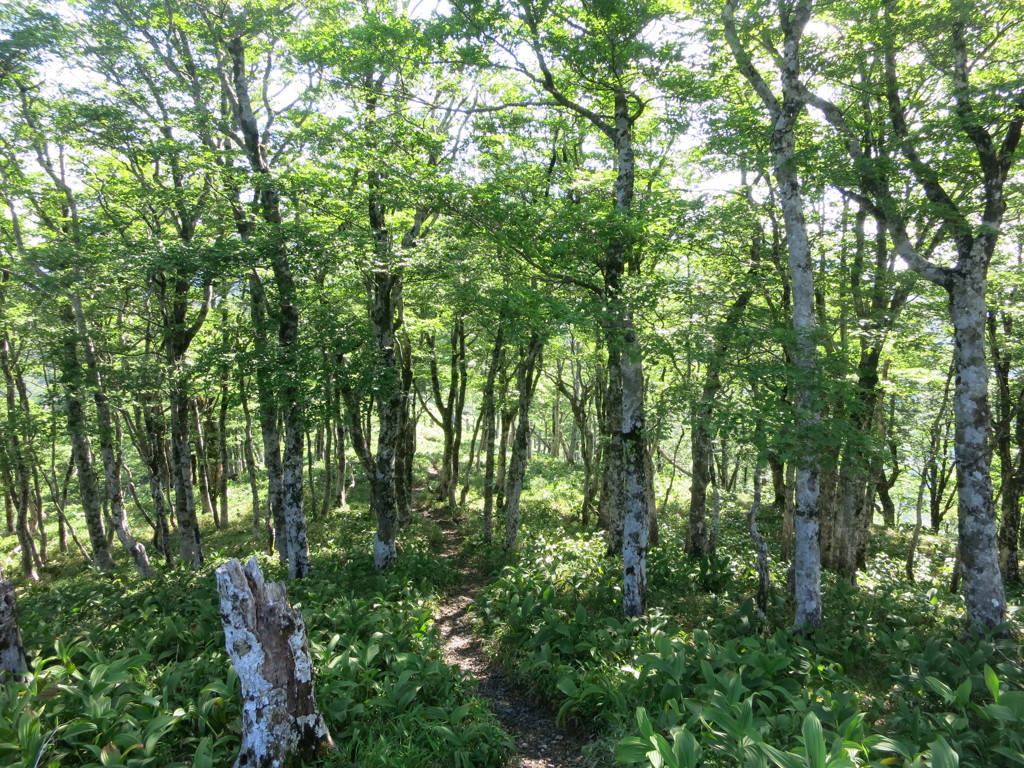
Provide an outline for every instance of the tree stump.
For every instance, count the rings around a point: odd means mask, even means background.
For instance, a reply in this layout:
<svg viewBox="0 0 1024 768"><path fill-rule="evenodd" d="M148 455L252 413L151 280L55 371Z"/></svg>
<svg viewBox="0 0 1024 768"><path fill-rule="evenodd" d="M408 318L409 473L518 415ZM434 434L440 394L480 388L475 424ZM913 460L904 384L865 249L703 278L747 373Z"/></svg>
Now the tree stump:
<svg viewBox="0 0 1024 768"><path fill-rule="evenodd" d="M15 612L15 597L13 584L8 581L0 581L0 684L10 679L21 681L25 679L24 673L28 672L28 665Z"/></svg>
<svg viewBox="0 0 1024 768"><path fill-rule="evenodd" d="M285 585L279 582L265 583L255 555L244 567L234 558L215 570L227 651L239 677L242 701L242 745L234 768L295 768L311 761L334 746L325 722L317 707L314 696L313 667L301 614L288 603Z"/></svg>

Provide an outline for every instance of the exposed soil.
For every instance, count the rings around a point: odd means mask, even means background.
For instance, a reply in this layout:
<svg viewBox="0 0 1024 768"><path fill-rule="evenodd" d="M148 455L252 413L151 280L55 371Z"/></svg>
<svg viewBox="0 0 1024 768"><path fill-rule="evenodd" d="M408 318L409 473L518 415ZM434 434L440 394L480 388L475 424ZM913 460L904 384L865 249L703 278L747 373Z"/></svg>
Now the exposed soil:
<svg viewBox="0 0 1024 768"><path fill-rule="evenodd" d="M554 710L533 700L531 695L495 665L485 652L481 642L472 632L470 607L484 582L480 574L462 567L463 580L458 593L449 597L437 612L436 623L440 630L444 654L448 663L457 665L477 681L479 697L485 700L504 728L515 740L518 752L508 764L513 768L566 768L584 766L579 750L587 742L586 733L558 727ZM444 557L456 558L461 540L456 525L449 520L435 518L445 532Z"/></svg>

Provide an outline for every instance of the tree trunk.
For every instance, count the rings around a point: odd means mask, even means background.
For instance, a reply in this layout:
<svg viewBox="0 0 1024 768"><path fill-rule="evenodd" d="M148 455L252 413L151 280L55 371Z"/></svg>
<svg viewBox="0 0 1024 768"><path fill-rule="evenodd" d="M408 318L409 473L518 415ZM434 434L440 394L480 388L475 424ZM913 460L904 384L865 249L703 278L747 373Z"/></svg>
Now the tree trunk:
<svg viewBox="0 0 1024 768"><path fill-rule="evenodd" d="M243 380L240 396L245 424L244 429L243 453L250 490L251 500L251 514L252 530L254 537L259 535L260 530L263 526L262 506L257 479L251 416L248 401L248 395L245 389Z"/></svg>
<svg viewBox="0 0 1024 768"><path fill-rule="evenodd" d="M499 320L483 395L482 412L484 434L483 438L485 459L483 491L483 510L482 514L483 536L484 543L491 543L493 536L493 519L495 480L495 447L497 426L495 382L497 378L499 368L502 364L504 347L504 324Z"/></svg>
<svg viewBox="0 0 1024 768"><path fill-rule="evenodd" d="M30 473L23 435L27 426L28 413L22 410L17 400L15 378L16 373L11 359L9 338L5 332L0 339L0 360L6 384L7 430L7 461L13 465L13 483L8 481L9 491L5 496L8 507L16 509L16 528L21 554L22 572L28 580L37 581L39 577L35 567L36 553L34 540L31 533L29 516L30 498Z"/></svg>
<svg viewBox="0 0 1024 768"><path fill-rule="evenodd" d="M371 506L376 522L374 546L374 564L379 571L395 563L397 556L396 542L398 523L398 511L396 493L396 462L402 436L402 413L406 403L399 364L396 330L400 323L403 287L401 274L389 271L385 262L380 263L368 279L370 290L370 320L377 346L377 359L379 374L383 380L377 396L378 431L376 456L368 457L365 466L370 482ZM383 229L383 218L375 226ZM371 202L371 220L375 211ZM368 455L369 445L363 449ZM378 255L389 257L389 252ZM383 217L383 207L378 214Z"/></svg>
<svg viewBox="0 0 1024 768"><path fill-rule="evenodd" d="M520 359L516 372L518 395L518 419L506 483L505 506L505 527L504 548L511 551L516 545L520 522L520 498L524 483L528 455L530 426L529 411L539 376L540 360L544 342L538 332L533 332L527 347L520 350Z"/></svg>
<svg viewBox="0 0 1024 768"><path fill-rule="evenodd" d="M707 488L711 481L712 437L707 427L711 409L702 404L697 405L694 410L691 432L691 475L689 516L686 540L686 552L692 557L701 557L708 554L709 542L706 521Z"/></svg>
<svg viewBox="0 0 1024 768"><path fill-rule="evenodd" d="M600 525L605 531L608 544L607 551L608 555L619 555L622 551L625 501L624 462L624 447L622 443L621 421L623 410L622 359L620 343L610 338L608 348L607 383L604 393L603 435L604 447L602 452L604 460L598 516Z"/></svg>
<svg viewBox="0 0 1024 768"><path fill-rule="evenodd" d="M102 463L104 468L105 486L111 525L123 547L133 560L138 574L141 578L148 579L155 575L152 569L144 546L134 538L128 528L121 479L121 459L119 446L115 447L116 432L101 374L97 355L87 327L84 313L79 296L72 294L71 304L84 352L88 379L93 391L93 397L96 409Z"/></svg>
<svg viewBox="0 0 1024 768"><path fill-rule="evenodd" d="M996 382L996 418L994 422L994 439L1000 467L1001 522L998 534L1000 571L1006 584L1015 584L1019 582L1020 499L1024 486L1022 463L1024 459L1024 447L1019 441L1024 435L1024 389L1020 390L1016 400L1011 394L1011 387L1014 359L1002 342L1013 337L1013 317L1007 313L990 312L988 316L988 333ZM1014 448L1014 436L1018 437L1018 445ZM1003 333L1000 339L1000 327Z"/></svg>
<svg viewBox="0 0 1024 768"><path fill-rule="evenodd" d="M758 576L758 587L756 603L762 619L767 612L771 588L768 555L766 541L757 528L757 516L760 510L762 493L762 469L761 462L757 461L754 472L754 481L753 500L748 512L748 529L755 547L756 557L756 569Z"/></svg>
<svg viewBox="0 0 1024 768"><path fill-rule="evenodd" d="M242 701L242 745L234 768L299 768L318 759L335 746L316 704L314 690L313 666L301 613L289 605L284 583L266 583L254 555L244 567L234 558L218 568L216 575L226 647L239 678Z"/></svg>
<svg viewBox="0 0 1024 768"><path fill-rule="evenodd" d="M327 407L327 416L323 441L323 458L324 462L323 483L323 493L320 508L320 517L325 520L330 511L334 493L334 475L335 469L334 464L333 447L335 431L335 388L332 375L325 374L326 379L325 386L325 391Z"/></svg>
<svg viewBox="0 0 1024 768"><path fill-rule="evenodd" d="M9 681L24 682L29 668L17 619L15 593L13 583L0 579L0 686Z"/></svg>
<svg viewBox="0 0 1024 768"><path fill-rule="evenodd" d="M188 431L189 417L188 398L180 384L172 384L170 395L172 457L174 485L175 515L178 529L180 558L195 568L199 568L203 563L204 559L196 510L191 468L191 449Z"/></svg>
<svg viewBox="0 0 1024 768"><path fill-rule="evenodd" d="M976 627L993 628L1005 620L1006 601L999 566L997 536L990 470L991 458L988 437L991 422L988 403L988 368L985 357L984 334L986 319L986 282L983 271L972 270L952 276L950 289L950 311L954 332L954 365L957 372L953 403L955 418L956 469L958 494L958 527L963 593L969 621Z"/></svg>
<svg viewBox="0 0 1024 768"><path fill-rule="evenodd" d="M269 261L277 291L276 321L277 341L273 361L279 370L286 372L281 385L273 388L267 378L258 376L257 383L262 411L274 401L282 403L281 416L284 432L283 454L280 465L267 468L272 478L279 471L280 484L278 489L271 488L272 508L275 501L281 505L275 513L275 523L279 520L278 549L287 565L290 578L301 578L309 574L309 557L303 486L305 394L301 391L299 367L299 311L297 290L290 262L286 235L284 234L280 190L271 173L268 149L269 130L261 132L251 103L244 37L238 32L226 41L226 52L230 61L230 72L224 72L223 84L226 98L231 105L235 125L241 135L250 168L257 178L254 202L258 214L268 229L264 251ZM276 422L277 410L274 406L272 414L261 415L268 455L276 454L280 445ZM258 328L266 328L265 296L261 286L257 297L254 291L253 304L260 303ZM275 423L268 433L271 416ZM251 282L259 282L255 273Z"/></svg>
<svg viewBox="0 0 1024 768"><path fill-rule="evenodd" d="M647 446L644 438L645 420L643 396L644 384L640 346L628 311L624 318L626 324L623 335L624 347L622 363L622 403L621 440L623 448L624 480L624 517L622 550L624 570L623 589L623 609L626 616L635 617L644 615L647 583L646 559L651 517L647 477Z"/></svg>
<svg viewBox="0 0 1024 768"><path fill-rule="evenodd" d="M220 529L219 513L215 505L211 486L209 468L209 459L205 428L198 398L190 397L191 415L194 420L193 429L195 440L195 470L200 492L200 497L203 513L212 516L216 527Z"/></svg>
<svg viewBox="0 0 1024 768"><path fill-rule="evenodd" d="M230 461L228 422L228 407L229 383L226 377L222 379L220 397L218 425L219 468L216 473L218 494L220 498L220 505L219 526L223 529L227 528L229 524L228 486Z"/></svg>
<svg viewBox="0 0 1024 768"><path fill-rule="evenodd" d="M408 525L412 521L413 501L413 474L416 445L416 435L418 416L415 411L415 384L413 370L413 357L410 338L403 332L400 336L399 351L403 401L400 414L400 433L398 449L396 454L395 489L398 520L400 526Z"/></svg>
<svg viewBox="0 0 1024 768"><path fill-rule="evenodd" d="M435 404L441 417L440 423L444 436L444 447L442 464L438 480L437 497L444 500L451 510L456 507L456 490L458 482L462 433L462 419L467 381L466 368L465 330L463 319L457 316L453 323L450 338L450 371L447 394L442 396L434 338L430 336L426 337L430 358L431 385Z"/></svg>
<svg viewBox="0 0 1024 768"><path fill-rule="evenodd" d="M270 512L271 528L271 545L277 551L282 563L287 563L283 530L285 525L284 510L283 471L281 456L281 440L279 428L279 415L269 367L271 363L268 333L267 305L265 291L259 276L254 273L250 275L250 309L254 331L255 345L260 357L256 370L256 387L259 406L259 418L268 483L267 500Z"/></svg>
<svg viewBox="0 0 1024 768"><path fill-rule="evenodd" d="M153 404L148 403L136 408L136 449L146 466L151 497L153 504L154 528L154 546L163 557L166 564L171 566L172 560L168 519L168 508L163 481L165 466L163 459L164 430L165 426L162 415Z"/></svg>
<svg viewBox="0 0 1024 768"><path fill-rule="evenodd" d="M819 449L813 437L820 419L820 408L817 404L812 381L818 372L815 329L813 269L796 159L796 123L804 107L805 92L800 81L800 43L811 12L811 3L799 4L789 13L780 13L783 38L779 65L782 83L782 99L776 96L757 70L749 53L743 48L735 28L735 0L728 0L722 15L727 41L741 71L762 102L772 122L770 145L773 173L778 185L779 204L783 213L792 297L792 322L795 335L794 361L798 376L795 385L795 425L801 442L796 464L794 581L796 605L794 628L799 631L818 629L822 621L820 578L819 513Z"/></svg>
<svg viewBox="0 0 1024 768"><path fill-rule="evenodd" d="M344 424L339 421L337 434L338 452L338 474L336 488L336 506L343 507L347 505L348 473L348 459L346 441L347 430Z"/></svg>
<svg viewBox="0 0 1024 768"><path fill-rule="evenodd" d="M64 368L63 373L67 424L71 445L71 451L78 475L79 493L93 552L93 564L103 573L114 571L115 565L110 553L103 517L102 505L93 462L93 456L83 407L80 399L78 380L79 370L75 338L69 336L65 340ZM64 314L66 322L74 324L71 308L67 307Z"/></svg>

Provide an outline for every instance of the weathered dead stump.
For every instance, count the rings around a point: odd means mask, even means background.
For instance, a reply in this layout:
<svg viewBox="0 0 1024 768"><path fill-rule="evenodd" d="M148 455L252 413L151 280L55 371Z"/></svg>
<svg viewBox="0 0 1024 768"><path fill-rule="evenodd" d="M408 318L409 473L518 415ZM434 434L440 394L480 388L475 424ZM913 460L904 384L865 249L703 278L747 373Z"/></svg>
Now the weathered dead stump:
<svg viewBox="0 0 1024 768"><path fill-rule="evenodd" d="M279 582L266 583L254 555L244 567L234 558L215 570L227 650L239 678L242 698L242 745L234 768L291 768L309 762L334 746L325 722L317 707L314 696L313 668L303 621L299 612L289 605L284 584Z"/></svg>
<svg viewBox="0 0 1024 768"><path fill-rule="evenodd" d="M0 683L4 682L9 679L24 681L28 665L16 616L14 586L10 581L0 581Z"/></svg>

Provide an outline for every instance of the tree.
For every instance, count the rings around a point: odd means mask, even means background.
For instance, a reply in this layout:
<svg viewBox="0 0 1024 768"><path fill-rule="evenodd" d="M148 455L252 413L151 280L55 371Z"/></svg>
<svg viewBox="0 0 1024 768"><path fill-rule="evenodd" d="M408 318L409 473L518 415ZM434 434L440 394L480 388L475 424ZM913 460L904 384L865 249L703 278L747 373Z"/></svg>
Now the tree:
<svg viewBox="0 0 1024 768"><path fill-rule="evenodd" d="M629 8L616 4L580 3L545 5L526 0L512 5L514 24L504 27L495 23L497 9L463 5L458 10L469 25L515 60L514 68L556 106L586 121L610 143L615 173L611 209L605 221L604 257L600 265L601 285L583 283L605 302L598 319L606 338L608 353L608 404L610 439L605 468L607 506L613 551L621 529L624 564L623 609L629 617L643 614L646 588L646 558L650 517L645 427L643 354L628 296L627 278L638 275L643 260L633 208L636 182L635 127L648 105L640 91L642 63L656 54L643 35L658 15L659 9L651 3ZM578 90L576 83L591 81L601 84L590 92ZM525 60L519 53L521 44L529 47L534 64ZM562 23L570 16L576 21L572 26Z"/></svg>
<svg viewBox="0 0 1024 768"><path fill-rule="evenodd" d="M984 24L988 15L972 4L926 10L918 6L895 14L889 2L857 19L870 31L878 52L872 83L875 98L886 111L892 141L918 192L942 224L954 264L946 265L926 254L910 234L911 206L918 202L899 197L894 165L869 154L852 113L836 102L810 93L803 83L797 83L808 101L818 108L847 144L851 178L884 223L898 254L911 269L947 292L953 332L955 440L960 554L967 616L974 628L991 629L1005 621L1006 602L1000 573L991 477L990 417L985 340L987 277L1007 209L1006 186L1012 172L1024 122L1024 88L1002 72L980 79L969 50L996 48L1012 58L1020 53L1017 25ZM919 52L943 75L938 88L913 92L908 79L915 69L906 61ZM955 143L955 156L964 160L960 169L948 169L927 138L935 134ZM922 47L916 43L918 25L926 22L938 31L934 46ZM934 131L923 133L913 129L914 119L925 121ZM921 95L934 96L931 103L916 102Z"/></svg>
<svg viewBox="0 0 1024 768"><path fill-rule="evenodd" d="M770 141L772 164L785 226L792 294L792 321L795 334L795 393L796 422L804 444L797 457L796 498L796 534L794 577L796 601L795 629L812 631L821 625L820 565L818 491L818 457L812 436L820 419L814 388L817 360L815 325L813 268L796 158L797 121L806 104L801 81L801 43L811 10L810 1L780 2L778 18L783 38L783 46L779 63L782 86L781 98L774 93L758 70L752 57L739 36L735 19L737 1L728 0L722 15L726 38L740 71L757 94L769 116L772 125Z"/></svg>

